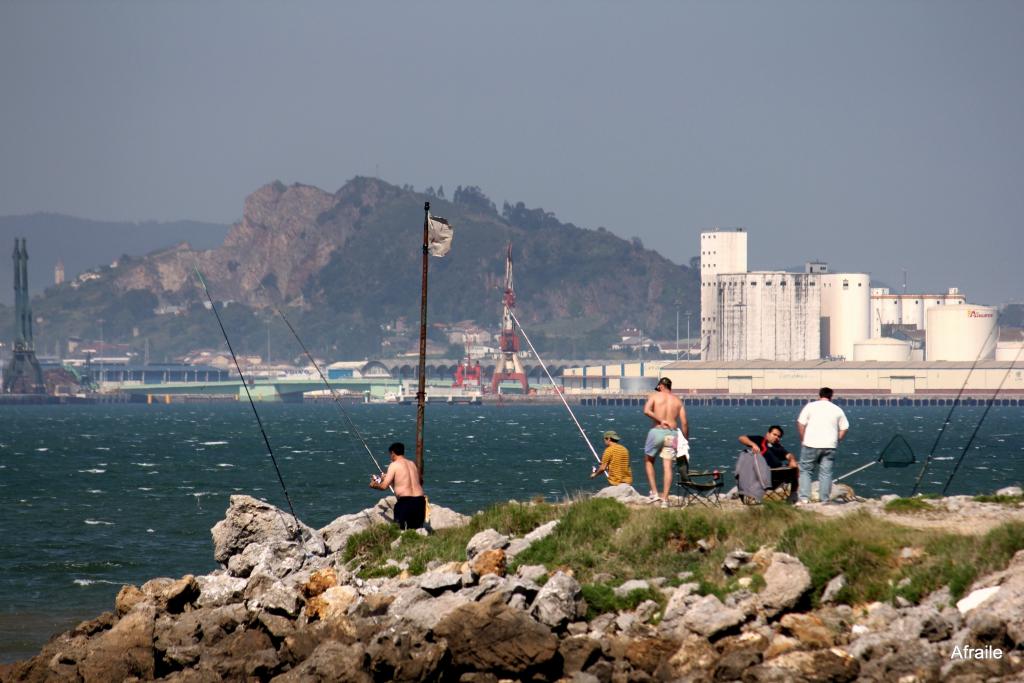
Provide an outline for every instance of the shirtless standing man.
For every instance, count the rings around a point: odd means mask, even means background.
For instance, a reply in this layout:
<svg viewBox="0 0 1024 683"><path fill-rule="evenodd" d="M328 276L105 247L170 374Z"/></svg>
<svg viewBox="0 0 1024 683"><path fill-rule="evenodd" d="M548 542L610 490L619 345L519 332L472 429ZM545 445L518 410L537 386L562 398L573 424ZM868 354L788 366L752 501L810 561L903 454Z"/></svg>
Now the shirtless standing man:
<svg viewBox="0 0 1024 683"><path fill-rule="evenodd" d="M389 446L389 454L391 462L383 478L376 476L372 478L369 486L375 489L386 490L393 485L397 500L394 510L394 522L402 529L418 529L424 525L426 510L426 500L422 486L418 469L413 461L407 460L404 456L404 443L396 442Z"/></svg>
<svg viewBox="0 0 1024 683"><path fill-rule="evenodd" d="M680 430L685 438L689 439L689 430L685 409L680 399L672 394L671 389L672 384L670 378L662 377L648 398L643 409L644 415L652 419L652 427L649 431L645 445L645 467L651 490L651 499L658 498L654 466L655 458L660 455L663 465L663 489L660 497L662 507L668 507L668 497L672 480L672 470L676 455L676 449L672 440L666 446L666 437L674 437L678 417Z"/></svg>

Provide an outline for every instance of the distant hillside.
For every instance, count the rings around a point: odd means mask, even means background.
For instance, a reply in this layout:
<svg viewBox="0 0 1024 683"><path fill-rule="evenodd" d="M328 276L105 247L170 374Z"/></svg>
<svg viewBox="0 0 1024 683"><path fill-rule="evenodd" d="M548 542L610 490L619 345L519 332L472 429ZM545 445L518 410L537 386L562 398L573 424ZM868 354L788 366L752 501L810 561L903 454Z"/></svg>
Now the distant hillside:
<svg viewBox="0 0 1024 683"><path fill-rule="evenodd" d="M539 345L562 354L601 352L624 325L641 326L649 337L673 337L677 300L683 310L699 311L698 273L603 229L591 230L560 222L547 210L506 205L500 210L476 188L458 188L450 202L368 178L355 178L333 194L305 185L268 184L246 198L243 219L232 227L221 246L205 251L175 247L143 257L122 259L116 268L103 267L87 282L51 289L33 305L35 314L45 320L39 327L42 347L70 334L96 338L101 319L107 340L116 339L138 345L148 337L153 359L203 345L223 346L214 318L202 308L192 269L198 264L217 299L236 302L224 311L235 349L263 354L269 331L274 357L297 356L295 341L267 307L272 302L282 304L309 347L333 358L356 358L379 354L383 325L402 317L412 326L418 322L423 201L431 201L433 214L447 217L456 229L453 249L447 257L431 259L429 322L448 323L470 319L496 330L500 317L505 244L513 242L518 316ZM181 315L153 315L156 306L176 305L188 310Z"/></svg>
<svg viewBox="0 0 1024 683"><path fill-rule="evenodd" d="M195 249L207 249L221 245L230 226L191 221L127 223L93 221L58 214L39 213L25 216L0 216L0 303L9 305L13 302L12 259L13 241L16 236L28 238L30 289L34 294L54 284L54 266L59 258L63 260L66 278L71 279L87 269L110 263L124 254L141 255L182 242L187 242Z"/></svg>

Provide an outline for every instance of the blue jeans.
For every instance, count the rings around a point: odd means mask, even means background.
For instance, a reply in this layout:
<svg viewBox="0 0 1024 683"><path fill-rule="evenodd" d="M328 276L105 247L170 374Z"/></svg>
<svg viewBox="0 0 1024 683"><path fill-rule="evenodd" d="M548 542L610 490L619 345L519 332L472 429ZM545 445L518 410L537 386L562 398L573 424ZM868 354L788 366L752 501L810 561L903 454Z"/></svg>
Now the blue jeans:
<svg viewBox="0 0 1024 683"><path fill-rule="evenodd" d="M804 501L810 501L812 478L820 473L819 500L824 503L829 500L831 491L833 470L833 459L835 448L815 448L803 446L801 449L799 463L800 467L799 478L799 500Z"/></svg>

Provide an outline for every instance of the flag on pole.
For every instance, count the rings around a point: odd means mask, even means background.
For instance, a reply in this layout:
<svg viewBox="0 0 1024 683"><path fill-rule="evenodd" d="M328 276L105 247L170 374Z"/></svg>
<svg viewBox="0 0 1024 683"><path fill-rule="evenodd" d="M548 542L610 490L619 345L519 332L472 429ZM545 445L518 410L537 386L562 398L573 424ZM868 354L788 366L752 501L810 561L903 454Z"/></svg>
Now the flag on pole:
<svg viewBox="0 0 1024 683"><path fill-rule="evenodd" d="M428 215L428 231L429 237L428 241L430 253L435 256L442 257L448 253L451 247L453 236L453 229L446 219Z"/></svg>

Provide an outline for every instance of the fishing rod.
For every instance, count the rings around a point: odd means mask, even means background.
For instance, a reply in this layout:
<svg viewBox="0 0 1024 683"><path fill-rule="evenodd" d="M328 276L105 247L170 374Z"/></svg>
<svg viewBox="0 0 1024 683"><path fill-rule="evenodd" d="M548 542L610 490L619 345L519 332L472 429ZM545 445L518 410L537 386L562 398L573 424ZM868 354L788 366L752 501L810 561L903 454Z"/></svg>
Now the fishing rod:
<svg viewBox="0 0 1024 683"><path fill-rule="evenodd" d="M994 326L992 330L982 344L978 354L963 382L960 389L951 406L949 411L932 447L926 457L925 462L916 480L910 496L916 495L922 480L929 466L941 439L950 423L953 413L958 406L960 399L964 392L973 372L984 354L986 344L988 340L993 334L997 334L998 326Z"/></svg>
<svg viewBox="0 0 1024 683"><path fill-rule="evenodd" d="M288 319L278 306L271 302L272 307L289 329L302 349L307 358L316 370L320 378L331 394L332 398L346 420L349 426L361 443L382 476L384 471L372 452L367 442L344 407L341 398L333 386L329 383L320 366L306 346ZM393 493L393 487L389 487Z"/></svg>
<svg viewBox="0 0 1024 683"><path fill-rule="evenodd" d="M295 537L301 544L301 527L295 512L282 475L263 425L248 387L248 383L242 371L219 313L204 279L196 264L194 268L197 277L202 286L216 318L237 371L263 438L266 447L272 462L291 514L295 523Z"/></svg>
<svg viewBox="0 0 1024 683"><path fill-rule="evenodd" d="M957 461L952 472L947 480L942 492L945 495L960 465L974 440L1004 384L1020 357L1022 349L1024 351L1024 344L1018 350L1013 362L1011 362L992 397L987 403L986 408Z"/></svg>
<svg viewBox="0 0 1024 683"><path fill-rule="evenodd" d="M559 391L553 378L543 360L537 352L534 346L512 310L508 307L508 311L514 321L536 357L549 380L556 389L556 393L567 410L575 423L595 459L600 463L601 460L582 427L566 401L561 391Z"/></svg>

